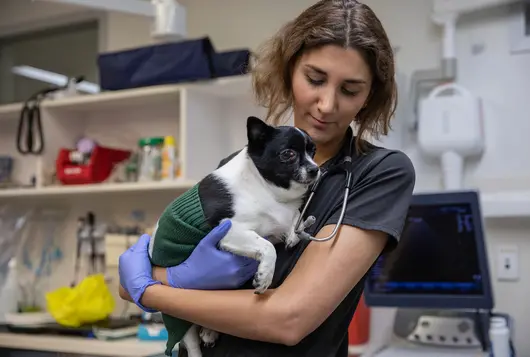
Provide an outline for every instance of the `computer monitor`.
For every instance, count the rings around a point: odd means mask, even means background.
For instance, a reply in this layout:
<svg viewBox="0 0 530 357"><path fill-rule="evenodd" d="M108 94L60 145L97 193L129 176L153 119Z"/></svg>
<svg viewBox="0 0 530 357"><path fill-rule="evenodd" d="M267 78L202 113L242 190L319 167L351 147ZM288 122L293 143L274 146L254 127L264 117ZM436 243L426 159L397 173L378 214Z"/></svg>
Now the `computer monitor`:
<svg viewBox="0 0 530 357"><path fill-rule="evenodd" d="M414 194L400 241L394 250L380 257L368 274L365 289L365 298L367 305L374 306L443 309L493 309L493 298L486 249L484 239L482 219L478 193L474 191L444 192Z"/></svg>

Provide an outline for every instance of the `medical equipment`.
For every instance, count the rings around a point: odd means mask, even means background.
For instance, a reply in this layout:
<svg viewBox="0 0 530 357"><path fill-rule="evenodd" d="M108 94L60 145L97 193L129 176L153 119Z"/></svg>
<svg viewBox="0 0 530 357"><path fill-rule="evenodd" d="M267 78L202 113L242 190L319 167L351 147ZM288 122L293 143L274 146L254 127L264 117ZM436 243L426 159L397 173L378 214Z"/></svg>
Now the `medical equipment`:
<svg viewBox="0 0 530 357"><path fill-rule="evenodd" d="M460 189L462 185L464 160L469 157L476 157L483 152L485 145L480 99L472 94L465 88L455 83L449 83L436 87L420 104L418 131L418 142L420 150L427 156L441 159L444 188L448 190ZM456 93L446 96L441 94L447 91L452 91Z"/></svg>
<svg viewBox="0 0 530 357"><path fill-rule="evenodd" d="M79 217L76 237L77 245L75 261L74 276L71 286L75 286L80 280L80 275L91 275L100 273L105 275L106 269L105 236L107 228L105 224L96 224L95 214L89 211L85 217ZM83 266L83 271L80 270Z"/></svg>
<svg viewBox="0 0 530 357"><path fill-rule="evenodd" d="M29 154L39 155L44 151L45 145L41 117L41 112L40 105L43 100L53 94L62 93L74 93L76 84L83 81L83 77L74 78L64 84L56 84L57 78L52 78L40 72L34 73L36 69L31 70L28 73L28 68L32 69L32 67L24 66L19 66L12 69L13 73L34 79L50 83L50 86L38 91L29 97L23 106L20 115L17 131L16 145L19 152L24 155Z"/></svg>
<svg viewBox="0 0 530 357"><path fill-rule="evenodd" d="M101 92L99 85L86 81L85 81L83 76L74 77L70 78L64 75L57 73L26 65L20 65L12 67L12 73L23 77L40 81L56 87L53 94L54 98L71 96L76 95L78 91L92 94Z"/></svg>
<svg viewBox="0 0 530 357"><path fill-rule="evenodd" d="M343 221L347 206L348 197L353 184L353 162L352 158L354 150L354 136L351 136L348 155L344 157L342 163L332 166L320 174L320 175L310 189L310 193L295 227L295 233L302 239L308 240L307 239L319 242L325 242L335 237ZM340 215L336 225L331 233L327 237L317 238L304 231L317 221L315 216L309 216L302 224L302 220L305 213L310 204L315 193L323 179L327 176L338 172L340 171L344 171L345 177L344 195Z"/></svg>
<svg viewBox="0 0 530 357"><path fill-rule="evenodd" d="M17 149L22 155L31 154L40 155L44 149L44 139L41 118L40 103L48 91L39 91L33 95L25 102L21 111L17 131L17 142L16 140ZM23 130L25 130L25 138L23 138L24 135Z"/></svg>
<svg viewBox="0 0 530 357"><path fill-rule="evenodd" d="M368 274L364 291L367 305L371 307L397 307L391 343L385 350L375 356L399 356L406 351L411 352L405 356L413 356L415 351L424 356L441 356L452 350L453 355L484 355L490 348L488 333L491 317L501 315L493 312L494 304L479 196L476 191L459 191L455 192L419 193L413 196L400 242L394 251L379 258Z"/></svg>
<svg viewBox="0 0 530 357"><path fill-rule="evenodd" d="M443 28L442 57L439 68L417 70L413 72L410 80L409 127L410 131L416 131L418 127L418 104L422 93L424 89L430 90L440 84L454 82L457 80L457 73L458 61L456 53L456 28L457 22L462 15L488 9L511 5L513 3L520 3L522 0L434 0L433 4L432 21Z"/></svg>
<svg viewBox="0 0 530 357"><path fill-rule="evenodd" d="M0 300L2 303L0 306L0 324L7 322L7 316L18 312L19 288L17 281L17 274L16 259L14 256L9 262L8 267L8 271L7 276L3 285L0 289Z"/></svg>
<svg viewBox="0 0 530 357"><path fill-rule="evenodd" d="M373 306L385 306L419 308L452 309L493 309L494 303L478 191L459 191L455 192L420 193L413 195L400 242L396 250L379 258L368 276L365 291L367 304Z"/></svg>
<svg viewBox="0 0 530 357"><path fill-rule="evenodd" d="M63 253L59 245L57 244L64 222L66 216L64 211L59 209L51 209L38 209L32 210L31 214L27 219L26 228L19 247L20 251L20 258L19 263L23 269L20 269L20 282L21 294L20 307L23 312L30 311L38 311L42 309L44 297L42 293L48 289L48 284L53 283L51 279L52 273L63 257Z"/></svg>

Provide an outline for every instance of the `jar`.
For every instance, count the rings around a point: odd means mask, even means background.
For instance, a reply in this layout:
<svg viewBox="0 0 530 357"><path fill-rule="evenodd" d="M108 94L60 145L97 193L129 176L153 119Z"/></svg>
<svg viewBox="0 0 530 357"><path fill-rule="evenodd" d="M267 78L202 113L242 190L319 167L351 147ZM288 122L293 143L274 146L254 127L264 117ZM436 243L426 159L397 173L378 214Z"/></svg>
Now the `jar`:
<svg viewBox="0 0 530 357"><path fill-rule="evenodd" d="M139 166L138 181L155 181L160 180L161 174L161 161L162 149L164 141L164 137L149 137L145 138L141 138L138 143L140 148L139 157Z"/></svg>

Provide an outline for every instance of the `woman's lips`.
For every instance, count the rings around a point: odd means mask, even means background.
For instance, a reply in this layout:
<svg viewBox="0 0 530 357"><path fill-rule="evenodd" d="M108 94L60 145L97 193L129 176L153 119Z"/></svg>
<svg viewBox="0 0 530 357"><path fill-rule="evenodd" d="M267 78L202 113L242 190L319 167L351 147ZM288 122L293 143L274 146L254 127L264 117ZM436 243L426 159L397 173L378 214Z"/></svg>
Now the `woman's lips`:
<svg viewBox="0 0 530 357"><path fill-rule="evenodd" d="M320 120L316 118L311 115L310 116L312 119L313 125L314 125L318 128L322 129L326 128L327 125L331 123Z"/></svg>

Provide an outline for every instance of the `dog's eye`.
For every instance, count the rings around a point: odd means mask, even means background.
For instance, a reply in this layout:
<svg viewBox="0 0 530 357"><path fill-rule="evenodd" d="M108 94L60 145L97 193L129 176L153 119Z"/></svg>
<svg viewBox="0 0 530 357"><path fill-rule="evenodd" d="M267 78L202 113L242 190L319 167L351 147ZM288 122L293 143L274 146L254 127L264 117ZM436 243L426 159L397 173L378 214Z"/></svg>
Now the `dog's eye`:
<svg viewBox="0 0 530 357"><path fill-rule="evenodd" d="M280 154L280 159L283 161L290 161L296 158L297 154L295 151L290 149L285 149L287 150L283 150Z"/></svg>

